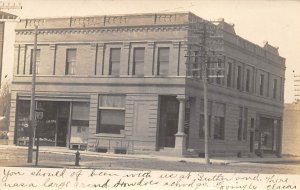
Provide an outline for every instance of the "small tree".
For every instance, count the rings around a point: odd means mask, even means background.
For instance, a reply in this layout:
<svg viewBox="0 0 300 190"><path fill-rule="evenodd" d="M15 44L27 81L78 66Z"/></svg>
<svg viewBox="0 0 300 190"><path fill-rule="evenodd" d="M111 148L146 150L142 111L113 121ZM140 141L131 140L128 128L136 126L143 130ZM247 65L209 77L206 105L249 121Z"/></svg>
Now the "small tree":
<svg viewBox="0 0 300 190"><path fill-rule="evenodd" d="M6 121L5 124L5 130L8 130L9 126L9 122L10 106L11 95L10 86L11 86L10 81L6 80L8 81L4 82L1 86L0 97L0 116L4 116Z"/></svg>

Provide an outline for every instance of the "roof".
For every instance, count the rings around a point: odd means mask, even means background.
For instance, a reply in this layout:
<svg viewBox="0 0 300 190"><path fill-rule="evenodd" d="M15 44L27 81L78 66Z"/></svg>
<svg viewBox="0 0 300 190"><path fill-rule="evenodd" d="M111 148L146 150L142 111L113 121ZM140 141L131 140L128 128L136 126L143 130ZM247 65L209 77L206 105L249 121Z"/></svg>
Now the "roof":
<svg viewBox="0 0 300 190"><path fill-rule="evenodd" d="M14 20L18 17L17 16L12 14L1 11L0 12L0 21L3 20Z"/></svg>

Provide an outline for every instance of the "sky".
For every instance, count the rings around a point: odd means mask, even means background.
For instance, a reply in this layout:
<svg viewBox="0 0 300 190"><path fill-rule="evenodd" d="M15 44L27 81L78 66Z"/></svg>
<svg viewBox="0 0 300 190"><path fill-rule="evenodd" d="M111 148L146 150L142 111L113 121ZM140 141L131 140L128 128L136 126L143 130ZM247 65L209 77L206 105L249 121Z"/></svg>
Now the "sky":
<svg viewBox="0 0 300 190"><path fill-rule="evenodd" d="M22 4L22 10L4 10L7 12L18 15L22 19L40 17L58 17L102 15L117 14L144 13L159 13L183 11L190 11L199 16L207 20L216 20L220 18L224 18L226 22L234 24L236 33L243 38L256 44L263 47L263 41L268 41L272 45L279 48L279 52L281 56L286 58L285 100L286 103L294 101L294 87L293 78L294 74L300 74L300 67L299 63L300 57L300 0L289 1L287 0L209 0L146 0L18 0L4 0L4 2L13 2ZM8 74L8 78L12 79L13 57L14 31L15 22L8 22L5 28L5 37L3 67L3 77Z"/></svg>

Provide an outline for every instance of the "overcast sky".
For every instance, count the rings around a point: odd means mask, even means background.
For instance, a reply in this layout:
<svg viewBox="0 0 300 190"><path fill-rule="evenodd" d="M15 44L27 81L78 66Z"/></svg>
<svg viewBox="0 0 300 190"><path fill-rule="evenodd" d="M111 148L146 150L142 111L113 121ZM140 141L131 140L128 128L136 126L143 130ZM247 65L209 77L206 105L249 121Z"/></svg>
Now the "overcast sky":
<svg viewBox="0 0 300 190"><path fill-rule="evenodd" d="M201 0L194 1L186 0L95 0L33 0L7 1L4 2L21 2L23 10L10 10L6 12L18 15L21 19L39 17L81 16L94 15L119 14L136 13L165 12L190 11L203 18L209 20L215 20L219 18L224 18L226 22L235 24L236 33L240 36L258 45L262 46L264 41L268 41L272 45L278 47L280 55L286 58L286 68L285 102L291 102L294 100L293 75L293 70L300 75L300 68L299 64L300 56L300 1L272 0L262 1L264 0L213 0L209 1ZM4 63L3 68L3 77L6 73L11 77L13 61L14 23L7 23L5 31Z"/></svg>

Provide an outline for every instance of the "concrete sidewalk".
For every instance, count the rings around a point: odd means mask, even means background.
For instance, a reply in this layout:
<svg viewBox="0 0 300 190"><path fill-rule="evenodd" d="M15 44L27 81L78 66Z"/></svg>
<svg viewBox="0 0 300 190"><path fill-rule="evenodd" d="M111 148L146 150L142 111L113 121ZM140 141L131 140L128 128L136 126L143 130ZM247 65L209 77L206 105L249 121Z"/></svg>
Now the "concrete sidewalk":
<svg viewBox="0 0 300 190"><path fill-rule="evenodd" d="M256 157L251 158L245 157L240 158L234 157L221 157L211 158L210 161L212 164L229 165L237 165L244 164L248 165L255 164L286 164L295 163L300 165L300 157L286 157L278 158L274 156L262 157L264 158ZM161 155L129 154L124 154L102 153L86 151L79 151L82 156L114 158L131 159L151 159L164 161L183 162L189 162L194 163L205 164L205 159L203 158L178 157L174 157ZM74 155L77 150L71 150L67 148L63 147L46 147L42 146L39 150L40 152L60 154L67 155ZM18 150L19 149L26 149L28 148L23 146L7 145L0 145L0 149ZM61 163L62 165L66 165L68 163ZM54 163L55 166L60 163Z"/></svg>

